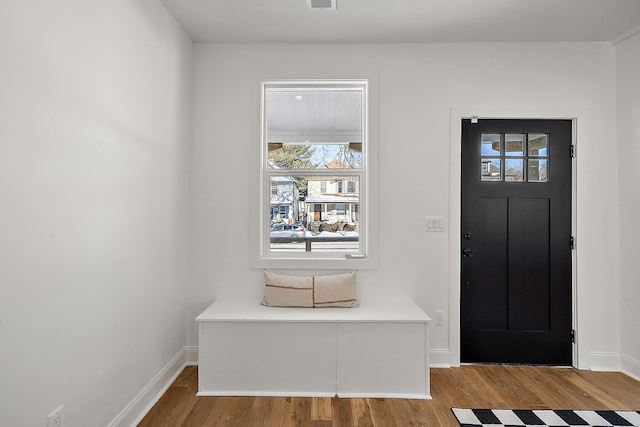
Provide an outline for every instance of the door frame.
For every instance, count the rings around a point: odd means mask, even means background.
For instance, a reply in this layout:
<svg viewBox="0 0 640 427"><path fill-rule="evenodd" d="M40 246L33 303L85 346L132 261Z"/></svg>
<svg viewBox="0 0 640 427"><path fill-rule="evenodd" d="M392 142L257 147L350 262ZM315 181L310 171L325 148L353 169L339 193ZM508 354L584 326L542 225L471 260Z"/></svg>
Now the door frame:
<svg viewBox="0 0 640 427"><path fill-rule="evenodd" d="M584 144L586 132L579 133L583 124L587 123L585 111L581 107L571 106L535 106L523 107L501 106L477 106L473 107L451 107L450 112L450 164L449 239L449 366L460 366L460 341L461 337L460 324L460 297L461 283L460 276L461 254L460 236L461 200L461 156L462 120L476 117L480 120L485 119L557 119L572 120L572 143L578 153L577 135L580 134L580 139ZM582 336L580 332L580 319L587 317L581 315L578 304L579 281L578 280L579 272L577 260L577 250L572 250L572 321L576 339L573 348L572 366L582 370L587 368L587 355L581 353L580 341ZM578 156L572 158L572 236L577 236L577 212Z"/></svg>

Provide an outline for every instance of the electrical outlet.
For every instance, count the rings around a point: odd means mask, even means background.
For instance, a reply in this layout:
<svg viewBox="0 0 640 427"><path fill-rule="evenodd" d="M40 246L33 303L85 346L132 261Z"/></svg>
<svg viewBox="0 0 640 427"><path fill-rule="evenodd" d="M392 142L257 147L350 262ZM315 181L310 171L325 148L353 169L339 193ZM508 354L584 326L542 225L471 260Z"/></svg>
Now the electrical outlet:
<svg viewBox="0 0 640 427"><path fill-rule="evenodd" d="M61 427L63 426L62 421L63 423L63 410L64 406L60 404L60 406L49 414L47 418L47 427Z"/></svg>
<svg viewBox="0 0 640 427"><path fill-rule="evenodd" d="M444 326L444 310L436 310L435 314L436 320L436 326Z"/></svg>

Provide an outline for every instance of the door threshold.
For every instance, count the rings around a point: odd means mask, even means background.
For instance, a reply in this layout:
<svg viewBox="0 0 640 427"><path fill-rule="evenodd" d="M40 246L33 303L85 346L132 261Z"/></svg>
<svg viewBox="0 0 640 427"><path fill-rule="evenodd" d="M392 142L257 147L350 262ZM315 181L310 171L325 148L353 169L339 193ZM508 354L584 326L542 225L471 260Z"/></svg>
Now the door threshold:
<svg viewBox="0 0 640 427"><path fill-rule="evenodd" d="M552 365L542 364L520 363L513 363L491 362L461 362L459 366L494 366L517 367L529 367L552 368L556 368L554 369L563 368L571 369L575 367L569 365Z"/></svg>

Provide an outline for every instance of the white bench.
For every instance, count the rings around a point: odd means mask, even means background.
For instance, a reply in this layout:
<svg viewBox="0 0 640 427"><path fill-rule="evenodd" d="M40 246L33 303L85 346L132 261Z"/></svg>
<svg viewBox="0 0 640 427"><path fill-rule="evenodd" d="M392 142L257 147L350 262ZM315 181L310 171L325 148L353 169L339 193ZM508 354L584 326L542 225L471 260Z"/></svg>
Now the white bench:
<svg viewBox="0 0 640 427"><path fill-rule="evenodd" d="M361 301L358 308L286 308L261 306L256 300L235 299L231 300L217 300L195 319L199 324L199 367L198 372L199 396L261 396L356 397L430 399L429 362L429 326L431 319L411 300Z"/></svg>

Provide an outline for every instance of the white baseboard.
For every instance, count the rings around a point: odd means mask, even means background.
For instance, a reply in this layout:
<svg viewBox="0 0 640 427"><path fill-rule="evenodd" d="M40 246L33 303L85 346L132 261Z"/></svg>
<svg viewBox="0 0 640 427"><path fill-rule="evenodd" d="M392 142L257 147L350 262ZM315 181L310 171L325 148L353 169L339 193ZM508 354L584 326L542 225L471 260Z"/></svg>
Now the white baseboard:
<svg viewBox="0 0 640 427"><path fill-rule="evenodd" d="M188 348L186 347L179 351L176 355L143 389L122 411L118 416L107 425L110 427L132 427L137 425L164 393L182 371L188 363L186 357L188 353Z"/></svg>
<svg viewBox="0 0 640 427"><path fill-rule="evenodd" d="M430 349L429 353L430 363L430 368L451 368L450 361L450 354L449 349Z"/></svg>
<svg viewBox="0 0 640 427"><path fill-rule="evenodd" d="M356 398L389 399L403 399L426 400L430 400L432 399L431 395L427 394L418 394L396 393L362 393L364 394L356 393L337 393L337 398Z"/></svg>
<svg viewBox="0 0 640 427"><path fill-rule="evenodd" d="M184 348L185 356L185 365L190 366L197 366L198 364L198 346L187 346Z"/></svg>
<svg viewBox="0 0 640 427"><path fill-rule="evenodd" d="M589 362L589 369L593 371L619 372L621 371L620 362L620 353L604 352L592 352L588 354Z"/></svg>
<svg viewBox="0 0 640 427"><path fill-rule="evenodd" d="M620 363L622 372L631 377L639 381L640 381L640 361L634 359L630 357L623 354L620 358Z"/></svg>

